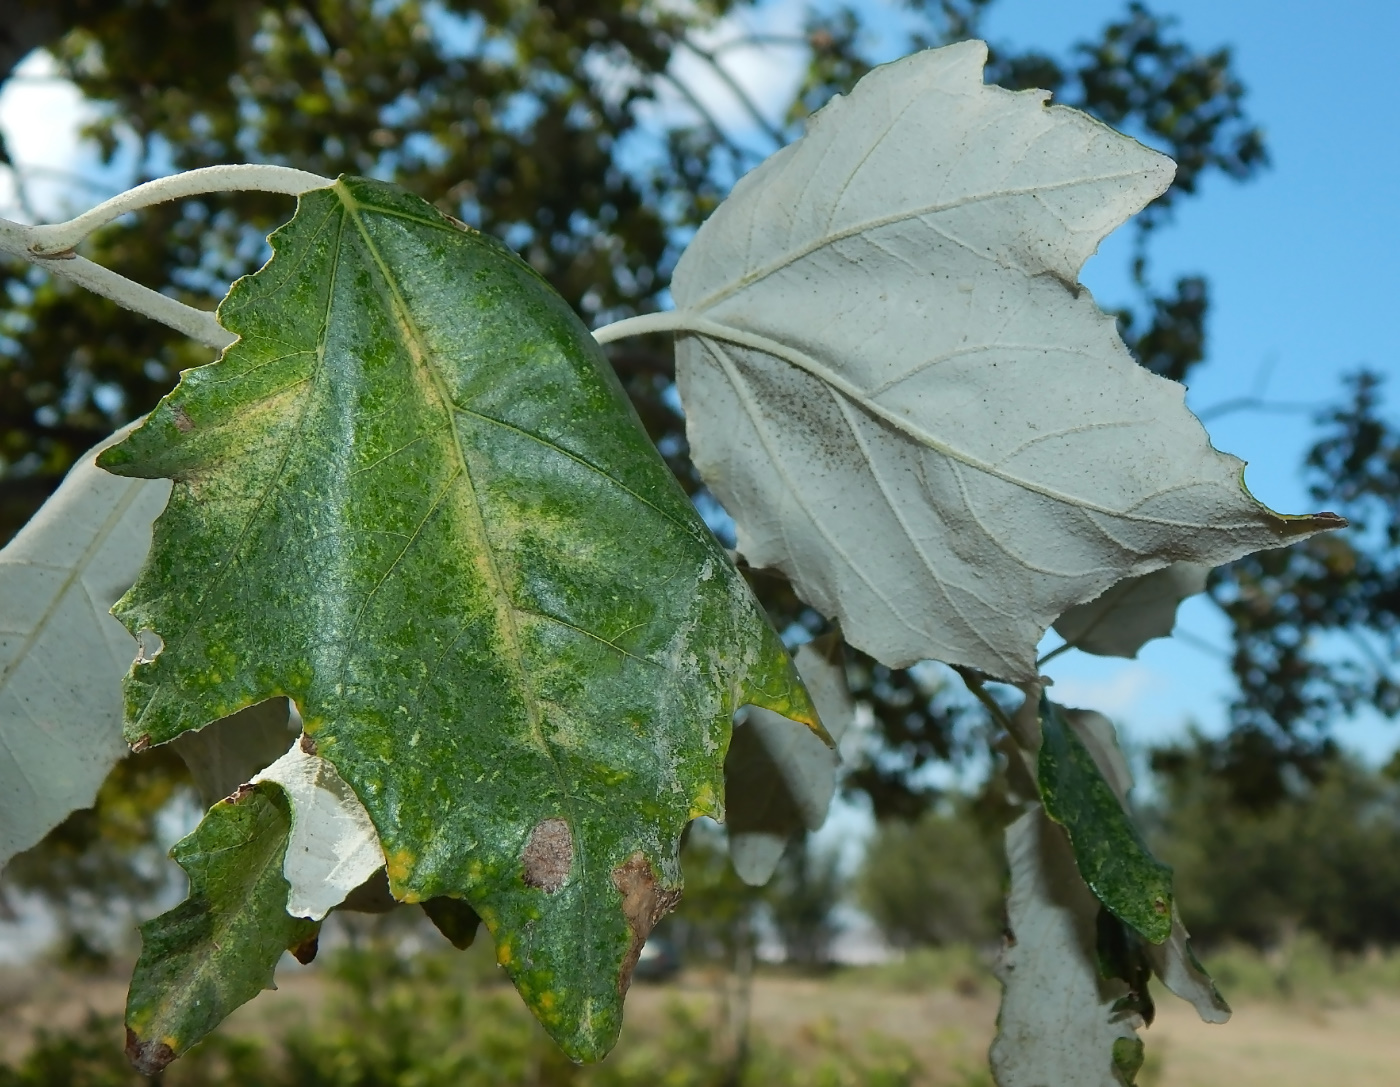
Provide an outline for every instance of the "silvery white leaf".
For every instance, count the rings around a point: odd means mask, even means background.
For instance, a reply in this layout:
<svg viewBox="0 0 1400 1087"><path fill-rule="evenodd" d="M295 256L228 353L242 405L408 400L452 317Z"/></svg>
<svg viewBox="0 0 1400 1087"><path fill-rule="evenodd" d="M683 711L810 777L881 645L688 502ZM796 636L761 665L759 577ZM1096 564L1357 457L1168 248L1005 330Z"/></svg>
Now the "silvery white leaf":
<svg viewBox="0 0 1400 1087"><path fill-rule="evenodd" d="M754 887L768 882L791 836L805 827L813 831L823 825L834 792L839 756L806 727L763 708L747 707L743 721L736 724L726 762L726 819L732 863L741 879ZM827 638L801 646L793 659L831 740L839 743L854 718L854 708L847 689L839 639Z"/></svg>
<svg viewBox="0 0 1400 1087"><path fill-rule="evenodd" d="M1008 936L995 970L1004 987L996 1036L989 1055L998 1087L1123 1087L1114 1065L1128 1063L1141 1052L1137 1032L1143 1023L1137 1012L1115 1009L1115 1004L1129 992L1125 981L1101 978L1096 951L1098 902L1078 874L1067 836L1035 805L1006 830L1006 847L1012 878L1008 901Z"/></svg>
<svg viewBox="0 0 1400 1087"><path fill-rule="evenodd" d="M1075 279L1101 239L1168 187L1172 162L1075 110L1046 106L1047 91L1012 92L982 83L986 45L973 41L915 55L874 70L812 118L806 135L751 172L699 231L678 264L671 288L678 309L656 325L678 331L677 375L694 463L737 523L739 550L753 566L779 568L811 606L840 619L846 639L892 667L931 657L1018 682L1036 679L1035 646L1052 621L1120 581L1181 561L1215 564L1343 523L1333 516L1287 520L1257 503L1241 486L1241 461L1217 452L1183 402L1183 387L1136 366L1108 317Z"/></svg>
<svg viewBox="0 0 1400 1087"><path fill-rule="evenodd" d="M73 810L90 806L110 769L123 754L121 680L137 652L137 643L108 610L131 585L149 550L152 522L166 504L169 481L120 479L95 467L96 453L125 435L126 429L83 455L58 489L0 553L0 865L37 842Z"/></svg>
<svg viewBox="0 0 1400 1087"><path fill-rule="evenodd" d="M282 756L299 729L291 726L289 701L285 698L274 698L247 708L195 731L185 732L170 742L189 770L206 808L231 794L241 785Z"/></svg>
<svg viewBox="0 0 1400 1087"><path fill-rule="evenodd" d="M273 781L286 791L292 803L292 827L284 863L284 875L290 885L287 913L318 921L386 863L379 840L367 811L330 762L305 750L302 738L267 769L253 777L251 783Z"/></svg>
<svg viewBox="0 0 1400 1087"><path fill-rule="evenodd" d="M1232 1010L1193 952L1188 934L1173 904L1173 925L1171 935L1160 945L1145 944L1144 951L1155 973L1172 993L1192 1004L1203 1021L1214 1024L1223 1024L1231 1018Z"/></svg>
<svg viewBox="0 0 1400 1087"><path fill-rule="evenodd" d="M1053 624L1056 631L1077 649L1096 655L1134 658L1146 641L1170 635L1175 624L1177 607L1183 600L1204 590L1211 566L1183 561L1116 584L1092 601L1070 608Z"/></svg>

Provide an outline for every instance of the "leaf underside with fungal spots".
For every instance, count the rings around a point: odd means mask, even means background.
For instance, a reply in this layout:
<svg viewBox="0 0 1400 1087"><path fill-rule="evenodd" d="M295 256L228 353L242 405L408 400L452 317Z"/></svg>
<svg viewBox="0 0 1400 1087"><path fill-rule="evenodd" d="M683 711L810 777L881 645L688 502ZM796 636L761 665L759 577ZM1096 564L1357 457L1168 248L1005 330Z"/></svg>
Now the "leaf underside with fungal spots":
<svg viewBox="0 0 1400 1087"><path fill-rule="evenodd" d="M281 872L291 827L290 803L280 787L272 783L244 788L212 807L193 833L176 844L171 855L189 876L190 890L186 902L141 926L142 950L131 983L126 1011L127 1055L142 1075L154 1075L215 1028L230 1012L273 984L274 969L286 949L308 962L320 924L291 916L286 913L288 886Z"/></svg>
<svg viewBox="0 0 1400 1087"><path fill-rule="evenodd" d="M1172 933L1172 896L1171 869L1152 855L1086 746L1066 719L1064 709L1042 696L1039 712L1042 740L1038 758L1038 788L1047 815L1067 831L1080 874L1093 893L1112 913L1155 945L1164 942Z"/></svg>
<svg viewBox="0 0 1400 1087"><path fill-rule="evenodd" d="M1011 878L1007 904L1007 938L994 969L1004 987L990 1059L997 1087L1124 1087L1122 1059L1142 1050L1136 1033L1144 1019L1132 1005L1130 985L1101 969L1098 924L1101 907L1078 873L1064 830L1048 819L1042 807L1036 804L1007 829L1005 839Z"/></svg>
<svg viewBox="0 0 1400 1087"><path fill-rule="evenodd" d="M1055 618L1120 581L1182 560L1212 565L1345 523L1335 515L1283 518L1257 502L1242 486L1243 462L1217 452L1183 400L1184 389L1139 367L1077 276L1103 237L1168 188L1172 161L1077 111L1047 104L1048 91L1013 92L983 83L986 43L968 41L879 66L811 118L805 135L745 176L687 247L672 278L677 377L692 457L701 475L736 521L739 550L752 566L780 568L806 602L839 621L846 639L893 668L929 657L1021 683L1037 679L1035 647Z"/></svg>
<svg viewBox="0 0 1400 1087"><path fill-rule="evenodd" d="M156 631L165 646L155 660L135 666L125 685L127 739L160 743L271 696L292 697L316 748L365 805L383 846L391 891L404 902L459 897L481 916L522 996L570 1057L597 1060L614 1044L631 967L649 929L679 895L678 839L697 815L722 816L723 764L733 710L751 702L821 729L791 662L763 612L656 452L597 345L563 300L509 250L392 185L348 177L301 196L295 218L273 235L273 260L230 290L218 319L240 338L217 363L189 371L142 428L100 460L118 474L174 479L170 504L156 524L150 561L116 612L128 629Z"/></svg>

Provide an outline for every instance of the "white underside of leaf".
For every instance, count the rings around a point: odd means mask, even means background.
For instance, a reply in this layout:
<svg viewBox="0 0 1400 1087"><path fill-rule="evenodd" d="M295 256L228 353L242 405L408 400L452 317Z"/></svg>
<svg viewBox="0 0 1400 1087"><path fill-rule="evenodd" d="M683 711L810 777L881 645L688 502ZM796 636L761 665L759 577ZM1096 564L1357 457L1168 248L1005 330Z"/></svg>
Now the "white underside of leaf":
<svg viewBox="0 0 1400 1087"><path fill-rule="evenodd" d="M1154 971L1169 991L1192 1004L1205 1022L1217 1024L1229 1021L1231 1010L1210 977L1201 967L1190 947L1188 934L1174 903L1171 935L1160 945L1145 944L1145 951ZM1115 727L1107 717L1094 711L1066 709L1066 718L1095 761L1100 771L1127 811L1127 797L1133 785L1131 770L1118 742Z"/></svg>
<svg viewBox="0 0 1400 1087"><path fill-rule="evenodd" d="M379 840L367 811L329 761L305 752L297 741L285 754L250 782L273 781L286 791L292 804L292 827L284 863L284 875L290 887L287 909L289 915L319 920L386 863Z"/></svg>
<svg viewBox="0 0 1400 1087"><path fill-rule="evenodd" d="M59 488L0 554L0 865L37 842L73 810L90 806L104 778L123 754L121 681L136 654L137 643L108 610L132 584L149 550L152 522L166 505L170 482L117 478L95 467L95 453L125 435L125 430L81 457Z"/></svg>
<svg viewBox="0 0 1400 1087"><path fill-rule="evenodd" d="M1077 873L1070 845L1062 829L1051 822L1037 804L1008 828L1005 839L1012 880L1008 901L1008 938L995 970L1004 987L996 1037L991 1048L991 1063L998 1087L1123 1087L1113 1068L1113 1046L1117 1039L1135 1039L1142 1020L1134 1011L1113 1011L1114 1002L1129 992L1125 982L1100 978L1095 951L1098 902Z"/></svg>
<svg viewBox="0 0 1400 1087"><path fill-rule="evenodd" d="M1052 621L1121 580L1182 560L1212 565L1281 542L1293 530L1242 490L1239 460L1217 453L1183 402L1183 388L1135 365L1113 322L1074 281L1102 238L1169 185L1171 161L1074 110L1045 106L1046 92L1015 93L982 84L985 44L966 42L879 67L813 117L807 135L746 176L688 246L673 278L678 379L694 463L737 522L739 549L753 566L780 568L811 605L840 620L848 641L893 667L932 657L1019 682L1035 680L1034 647Z"/></svg>
<svg viewBox="0 0 1400 1087"><path fill-rule="evenodd" d="M1175 563L1151 573L1119 582L1093 601L1070 608L1054 624L1054 629L1077 649L1096 655L1133 658L1148 640L1171 635L1175 624L1177 608L1182 601L1204 590L1211 567L1197 563Z"/></svg>
<svg viewBox="0 0 1400 1087"><path fill-rule="evenodd" d="M740 789L727 791L726 810L730 824L729 847L735 871L745 883L756 886L767 883L792 835L804 827L813 831L823 826L834 792L839 756L807 727L768 710L749 706L743 723L736 728L737 744L754 743L753 770L763 776L756 782L745 773ZM842 668L809 643L799 648L793 660L832 741L839 743L855 717Z"/></svg>

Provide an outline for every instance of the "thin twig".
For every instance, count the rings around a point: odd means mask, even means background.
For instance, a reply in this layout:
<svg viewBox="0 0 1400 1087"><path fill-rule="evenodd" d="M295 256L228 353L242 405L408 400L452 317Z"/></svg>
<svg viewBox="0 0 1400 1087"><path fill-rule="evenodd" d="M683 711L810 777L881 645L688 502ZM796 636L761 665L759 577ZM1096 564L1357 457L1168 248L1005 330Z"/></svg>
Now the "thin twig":
<svg viewBox="0 0 1400 1087"><path fill-rule="evenodd" d="M683 38L680 43L707 63L769 138L779 147L783 147L787 142L785 136L771 124L745 90L711 52Z"/></svg>
<svg viewBox="0 0 1400 1087"><path fill-rule="evenodd" d="M74 247L92 231L126 213L161 202L209 192L248 190L296 194L332 184L329 179L279 166L236 165L212 167L175 175L136 187L67 222L53 225L28 226L0 218L0 252L32 263L57 276L68 279L135 312L148 316L206 345L222 350L237 338L220 326L212 313L192 307L135 282L73 253Z"/></svg>
<svg viewBox="0 0 1400 1087"><path fill-rule="evenodd" d="M131 211L185 197L225 191L256 191L300 195L306 191L331 185L334 181L308 172L274 165L223 165L203 168L173 175L142 184L98 205L89 211L64 223L33 227L31 233L30 248L37 257L54 256L70 250L96 229Z"/></svg>
<svg viewBox="0 0 1400 1087"><path fill-rule="evenodd" d="M1038 660L1036 665L1037 669L1041 668L1047 663L1069 650L1077 647L1077 642L1065 641L1061 646L1057 647L1046 654Z"/></svg>
<svg viewBox="0 0 1400 1087"><path fill-rule="evenodd" d="M1003 708L996 701L986 689L984 679L981 674L972 669L959 665L952 665L953 670L959 675L968 689L983 705L1002 728L1012 735L1016 735L1013 724Z"/></svg>
<svg viewBox="0 0 1400 1087"><path fill-rule="evenodd" d="M701 121L711 132L715 139L737 158L752 157L752 153L744 149L725 133L713 115L693 91L683 82L668 72L659 72L661 78L675 89L697 113Z"/></svg>
<svg viewBox="0 0 1400 1087"><path fill-rule="evenodd" d="M1315 403L1278 401L1272 402L1253 396L1246 396L1231 399L1195 412L1197 418L1203 422L1241 411L1255 411L1267 414L1297 414L1312 413L1318 409Z"/></svg>
<svg viewBox="0 0 1400 1087"><path fill-rule="evenodd" d="M1219 659L1230 660L1233 654L1222 649L1205 639L1187 630L1176 628L1172 634L1172 638L1201 651L1209 654Z"/></svg>

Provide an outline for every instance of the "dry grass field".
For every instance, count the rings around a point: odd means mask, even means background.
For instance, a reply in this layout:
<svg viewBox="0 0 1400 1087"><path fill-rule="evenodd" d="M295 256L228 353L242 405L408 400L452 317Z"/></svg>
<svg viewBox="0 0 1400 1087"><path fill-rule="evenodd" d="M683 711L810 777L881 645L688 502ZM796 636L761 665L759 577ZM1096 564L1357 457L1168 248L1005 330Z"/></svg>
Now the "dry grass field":
<svg viewBox="0 0 1400 1087"><path fill-rule="evenodd" d="M906 1052L920 1068L911 1081L931 1087L976 1087L989 1084L984 1057L994 1029L997 989L985 974L955 972L922 989L906 973L896 979L878 970L844 970L819 979L766 971L757 977L752 995L752 1032L757 1044L782 1060L804 1065L814 1053L848 1052L893 1057ZM1203 1025L1188 1006L1164 994L1156 1023L1146 1034L1149 1058L1139 1081L1143 1087L1396 1087L1400 1082L1400 991L1377 991L1319 1000L1236 997L1236 1017L1223 1028ZM60 1031L78 1027L91 1012L118 1016L125 996L121 977L75 977L33 965L21 970L0 968L0 1057L15 1059L39 1030ZM696 1023L721 1021L721 976L690 970L674 982L634 987L619 1057L673 1028L678 1006ZM272 1038L290 1018L314 1015L328 997L325 971L288 965L280 973L280 988L238 1011L223 1028L225 1032Z"/></svg>

